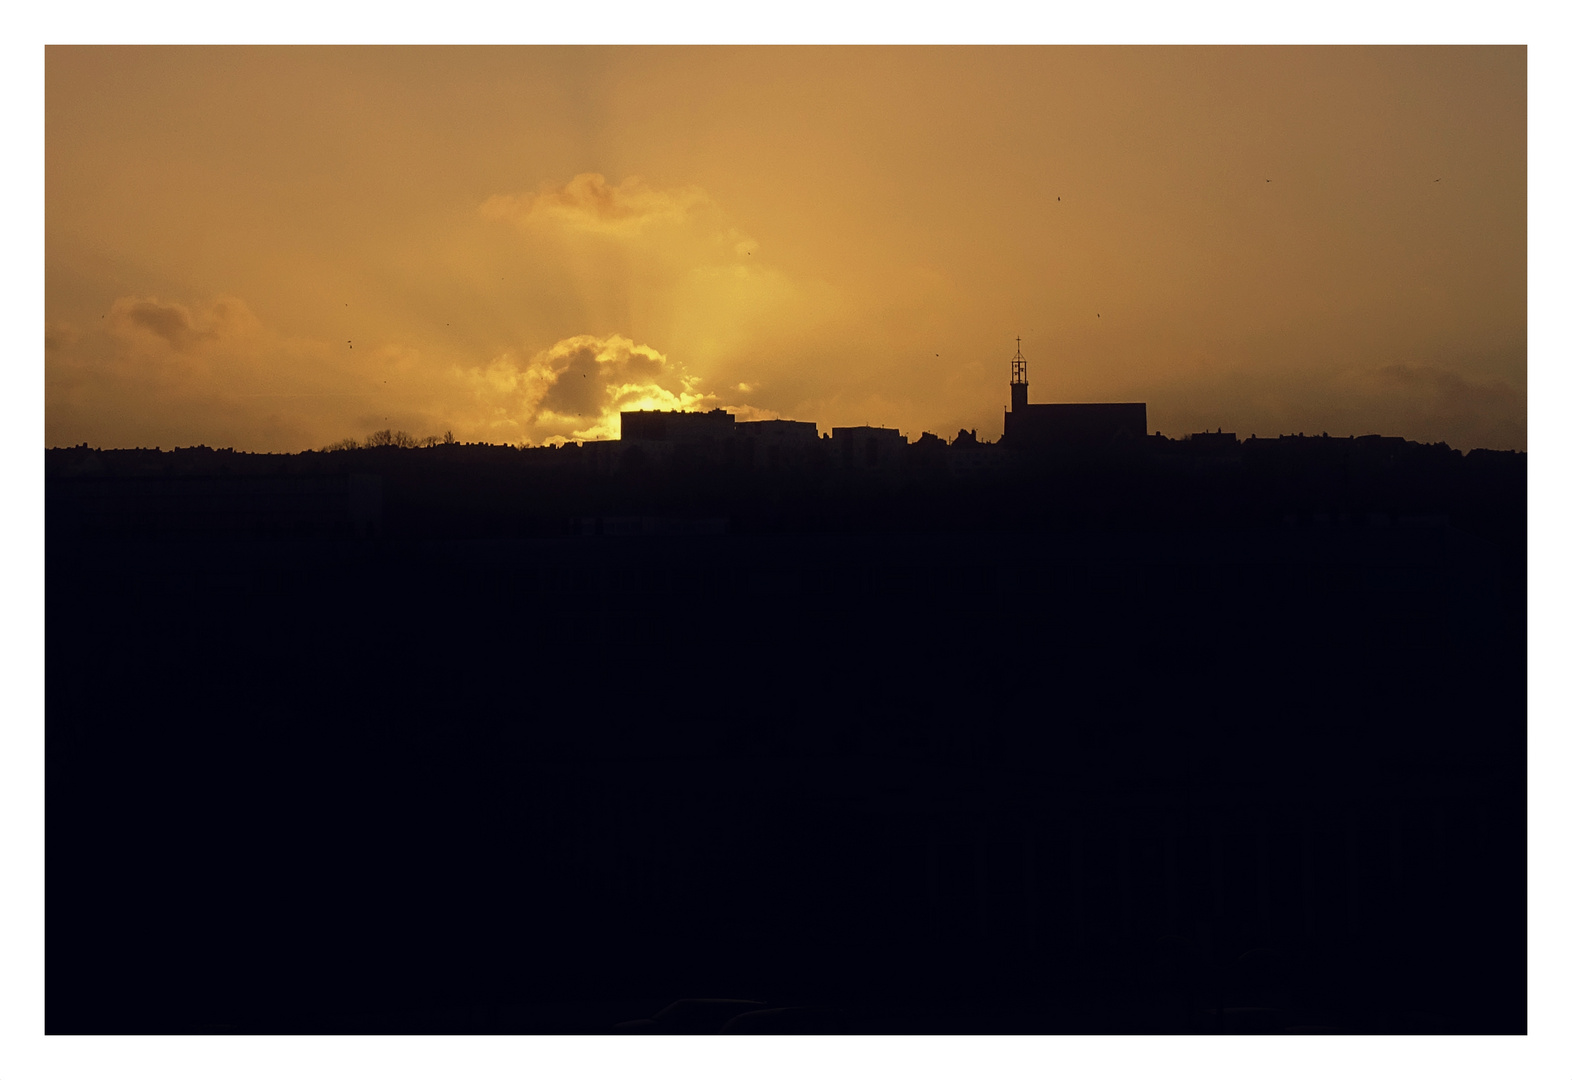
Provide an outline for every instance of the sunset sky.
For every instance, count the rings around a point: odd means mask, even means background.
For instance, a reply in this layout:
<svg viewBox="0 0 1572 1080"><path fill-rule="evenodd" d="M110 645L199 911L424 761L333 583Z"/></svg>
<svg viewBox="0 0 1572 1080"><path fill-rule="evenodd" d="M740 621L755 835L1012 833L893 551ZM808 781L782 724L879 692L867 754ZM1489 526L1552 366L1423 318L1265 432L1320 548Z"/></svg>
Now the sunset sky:
<svg viewBox="0 0 1572 1080"><path fill-rule="evenodd" d="M509 443L616 437L619 408L726 407L744 418L785 418L998 438L1008 398L1009 361L1020 335L1035 401L1145 400L1152 430L1398 435L1462 447L1527 447L1527 104L1524 48L53 48L46 51L45 441L50 445L208 445L291 452L386 428Z"/></svg>

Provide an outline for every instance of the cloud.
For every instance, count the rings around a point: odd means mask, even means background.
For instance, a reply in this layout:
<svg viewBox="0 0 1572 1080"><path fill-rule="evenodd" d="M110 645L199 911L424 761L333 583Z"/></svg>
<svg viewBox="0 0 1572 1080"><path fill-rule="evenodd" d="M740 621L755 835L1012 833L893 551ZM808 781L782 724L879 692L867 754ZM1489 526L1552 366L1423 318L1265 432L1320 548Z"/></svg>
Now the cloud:
<svg viewBox="0 0 1572 1080"><path fill-rule="evenodd" d="M46 351L51 353L70 349L77 344L81 337L80 331L71 323L61 320L46 322L45 339L45 345Z"/></svg>
<svg viewBox="0 0 1572 1080"><path fill-rule="evenodd" d="M459 372L488 418L491 427L508 438L536 444L619 438L621 411L644 409L702 409L715 407L717 398L698 389L699 380L660 352L616 334L608 338L580 335L562 340L522 363L507 353L482 366Z"/></svg>
<svg viewBox="0 0 1572 1080"><path fill-rule="evenodd" d="M493 195L484 202L479 211L486 217L526 226L552 222L587 232L624 236L636 234L649 224L663 221L682 222L695 207L710 203L706 192L694 186L661 190L650 187L637 176L626 177L620 185L610 185L601 173L582 173L557 188L544 183L537 192Z"/></svg>
<svg viewBox="0 0 1572 1080"><path fill-rule="evenodd" d="M204 311L196 314L184 304L160 302L157 298L122 297L115 300L109 313L111 329L123 337L133 338L142 335L158 339L176 352L186 352L197 346L235 340L257 330L260 324L244 302L235 297L219 297Z"/></svg>
<svg viewBox="0 0 1572 1080"><path fill-rule="evenodd" d="M625 336L575 335L534 353L504 350L488 361L448 346L371 338L334 342L285 336L260 322L243 301L229 296L203 302L132 294L118 299L85 329L57 319L46 324L46 430L60 444L85 439L101 445L184 445L199 442L250 449L294 451L389 427L424 437L451 429L459 439L538 445L620 437L620 412L641 409L711 409L744 397L745 391L710 393L696 374L658 349Z"/></svg>
<svg viewBox="0 0 1572 1080"><path fill-rule="evenodd" d="M1471 381L1448 369L1421 363L1388 364L1376 371L1377 380L1442 413L1469 413L1483 404L1504 405L1516 402L1523 395L1503 380L1484 382Z"/></svg>
<svg viewBox="0 0 1572 1080"><path fill-rule="evenodd" d="M723 244L730 245L737 256L746 256L750 257L757 253L759 246L757 240L734 227L721 234L716 238Z"/></svg>
<svg viewBox="0 0 1572 1080"><path fill-rule="evenodd" d="M1453 368L1432 363L1411 361L1368 365L1353 363L1328 373L1325 366L1272 370L1220 364L1210 371L1198 364L1174 373L1169 380L1133 390L1130 397L1150 401L1152 428L1171 434L1210 429L1225 424L1227 429L1269 437L1284 433L1325 431L1338 436L1373 434L1395 435L1421 442L1446 442L1456 448L1522 449L1526 447L1526 392L1506 379L1470 380Z"/></svg>
<svg viewBox="0 0 1572 1080"><path fill-rule="evenodd" d="M1502 379L1483 381L1470 380L1450 369L1426 363L1399 363L1384 366L1375 371L1372 383L1391 400L1387 412L1401 417L1406 430L1418 433L1412 437L1453 442L1464 450L1475 446L1493 448L1522 448L1526 446L1527 391Z"/></svg>
<svg viewBox="0 0 1572 1080"><path fill-rule="evenodd" d="M177 351L184 351L199 337L209 337L211 332L200 334L196 331L191 313L183 304L161 304L154 300L123 298L116 301L112 313L119 328L133 332L138 330L156 335Z"/></svg>
<svg viewBox="0 0 1572 1080"><path fill-rule="evenodd" d="M225 295L199 304L165 300L155 296L129 295L119 297L82 331L64 332L58 323L48 326L46 373L46 434L62 444L85 439L101 445L185 445L199 441L257 449L288 450L309 446L317 422L336 430L338 423L319 414L340 410L350 388L327 367L328 351L324 343L287 339L265 328L242 299Z"/></svg>

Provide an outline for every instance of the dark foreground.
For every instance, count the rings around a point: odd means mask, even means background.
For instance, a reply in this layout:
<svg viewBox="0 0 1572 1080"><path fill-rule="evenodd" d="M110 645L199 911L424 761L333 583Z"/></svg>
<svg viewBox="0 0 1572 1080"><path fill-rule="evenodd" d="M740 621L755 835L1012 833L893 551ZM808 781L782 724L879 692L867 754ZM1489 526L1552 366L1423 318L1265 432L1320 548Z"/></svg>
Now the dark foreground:
<svg viewBox="0 0 1572 1080"><path fill-rule="evenodd" d="M1379 506L1342 504L1280 479L1251 488L1167 477L1007 478L982 497L842 489L835 497L752 481L742 502L674 498L712 481L657 476L638 489L603 481L600 503L527 515L528 489L487 499L387 467L375 536L270 536L265 529L85 528L52 479L47 584L48 1029L59 1032L276 1032L833 1031L860 1032L1523 1032L1526 1022L1523 504L1513 477L1404 486Z"/></svg>

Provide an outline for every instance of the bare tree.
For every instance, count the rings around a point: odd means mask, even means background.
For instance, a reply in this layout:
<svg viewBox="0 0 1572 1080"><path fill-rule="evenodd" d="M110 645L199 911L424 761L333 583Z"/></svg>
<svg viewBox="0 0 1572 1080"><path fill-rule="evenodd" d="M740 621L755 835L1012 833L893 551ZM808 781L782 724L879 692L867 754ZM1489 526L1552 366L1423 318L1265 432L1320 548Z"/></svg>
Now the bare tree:
<svg viewBox="0 0 1572 1080"><path fill-rule="evenodd" d="M401 430L384 429L373 433L367 438L365 445L369 447L382 447L413 448L419 445L418 440L406 431Z"/></svg>

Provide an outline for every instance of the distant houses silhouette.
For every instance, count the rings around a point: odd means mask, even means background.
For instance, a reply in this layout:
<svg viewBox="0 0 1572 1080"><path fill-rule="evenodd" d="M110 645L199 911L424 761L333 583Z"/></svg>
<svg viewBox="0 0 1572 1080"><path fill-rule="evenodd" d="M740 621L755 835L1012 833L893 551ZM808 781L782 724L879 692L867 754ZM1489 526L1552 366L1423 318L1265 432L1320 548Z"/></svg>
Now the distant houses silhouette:
<svg viewBox="0 0 1572 1080"><path fill-rule="evenodd" d="M1020 458L1058 450L1091 451L1144 442L1147 436L1146 403L1029 404L1026 362L1020 351L1012 359L1011 408L1005 412L1004 434L999 444ZM805 441L816 428L806 422L776 421L737 423L722 408L703 413L626 411L621 414L622 442L644 448L699 444L718 448L734 437L760 439L758 424L792 425ZM907 439L894 429L863 425L833 428L830 433L832 461L843 470L896 471L910 459ZM1002 463L1003 457L966 458L957 471L968 473L981 465ZM975 431L961 433L952 445L963 451L976 448ZM937 439L926 432L924 438Z"/></svg>
<svg viewBox="0 0 1572 1080"><path fill-rule="evenodd" d="M718 495L732 477L762 472L796 476L811 484L839 475L915 490L939 482L1025 482L1045 469L1117 469L1128 475L1223 475L1242 470L1273 484L1343 485L1342 504L1359 488L1361 506L1327 504L1283 514L1401 517L1398 505L1363 505L1396 469L1428 471L1424 484L1443 483L1448 470L1466 470L1474 490L1490 476L1518 476L1524 455L1479 449L1466 456L1444 444L1422 445L1387 436L1240 438L1219 428L1176 439L1147 433L1146 403L1033 403L1028 400L1027 364L1017 341L1002 438L987 444L965 429L949 441L926 431L913 443L896 429L869 425L836 427L821 435L814 422L783 419L741 421L721 407L701 412L646 410L621 412L621 439L535 447L461 443L450 432L422 439L389 429L299 454L249 454L200 446L169 451L57 448L46 452L51 528L69 533L221 534L371 536L383 529L384 491L395 475L401 488L427 483L434 468L468 470L455 478L462 487L479 482L484 470L501 470L608 479L659 470L720 469L707 489ZM583 507L565 514L554 528L576 532ZM1327 470L1352 470L1340 480Z"/></svg>

